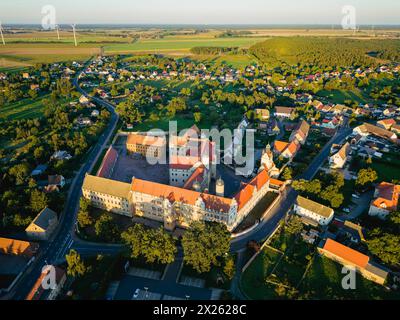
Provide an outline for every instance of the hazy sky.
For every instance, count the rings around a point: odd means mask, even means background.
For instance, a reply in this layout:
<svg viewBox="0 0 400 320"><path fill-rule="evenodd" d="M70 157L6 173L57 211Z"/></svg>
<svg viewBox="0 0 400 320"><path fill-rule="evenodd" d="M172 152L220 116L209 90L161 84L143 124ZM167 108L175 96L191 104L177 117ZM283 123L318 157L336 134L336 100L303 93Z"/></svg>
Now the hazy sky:
<svg viewBox="0 0 400 320"><path fill-rule="evenodd" d="M353 5L357 11L357 24L400 24L400 0L395 0L0 0L0 20L4 23L41 23L42 17L41 11L42 6L50 4L56 8L57 18L57 24L67 23L90 24L96 23L149 24L340 24L342 19L342 7L346 5Z"/></svg>

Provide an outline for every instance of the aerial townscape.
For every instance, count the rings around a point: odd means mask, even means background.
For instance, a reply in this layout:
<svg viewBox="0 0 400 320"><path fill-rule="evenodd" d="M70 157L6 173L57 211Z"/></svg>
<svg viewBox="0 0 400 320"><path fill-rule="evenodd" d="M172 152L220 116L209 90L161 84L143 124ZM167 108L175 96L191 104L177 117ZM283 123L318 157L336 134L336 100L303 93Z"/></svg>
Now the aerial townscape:
<svg viewBox="0 0 400 320"><path fill-rule="evenodd" d="M393 25L362 25L347 30L338 25L267 26L263 25L117 25L61 24L46 30L38 23L30 25L14 23L0 23L0 230L0 300L127 300L131 301L192 300L236 301L257 300L400 300L400 27Z"/></svg>

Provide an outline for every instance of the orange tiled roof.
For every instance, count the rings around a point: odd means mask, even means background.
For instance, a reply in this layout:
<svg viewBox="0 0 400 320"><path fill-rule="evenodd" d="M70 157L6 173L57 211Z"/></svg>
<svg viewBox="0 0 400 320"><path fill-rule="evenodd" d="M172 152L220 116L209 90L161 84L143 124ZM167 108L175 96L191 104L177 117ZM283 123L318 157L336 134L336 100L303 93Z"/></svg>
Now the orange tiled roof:
<svg viewBox="0 0 400 320"><path fill-rule="evenodd" d="M127 144L130 145L143 145L161 147L166 145L166 139L162 137L149 136L145 135L135 134L129 134L127 140Z"/></svg>
<svg viewBox="0 0 400 320"><path fill-rule="evenodd" d="M238 211L240 211L248 202L252 198L254 191L255 187L254 186L250 184L246 184L244 188L235 196L235 198L238 204Z"/></svg>
<svg viewBox="0 0 400 320"><path fill-rule="evenodd" d="M292 155L296 154L299 149L299 147L298 143L295 142L297 141L292 141L294 142L291 142L287 148L287 149Z"/></svg>
<svg viewBox="0 0 400 320"><path fill-rule="evenodd" d="M194 182L199 182L203 181L204 177L203 176L205 170L205 166L201 166L196 169L186 182L183 188L186 189L192 189Z"/></svg>
<svg viewBox="0 0 400 320"><path fill-rule="evenodd" d="M264 170L256 176L250 183L250 184L254 186L259 190L269 181L269 176L267 170Z"/></svg>
<svg viewBox="0 0 400 320"><path fill-rule="evenodd" d="M355 250L341 244L333 240L328 238L323 248L325 250L346 261L347 262L352 264L361 268L365 268L368 265L369 261L369 257Z"/></svg>
<svg viewBox="0 0 400 320"><path fill-rule="evenodd" d="M272 179L271 177L270 182L270 184L273 185L280 186L284 185L284 182L276 179Z"/></svg>
<svg viewBox="0 0 400 320"><path fill-rule="evenodd" d="M397 210L398 202L400 191L400 185L396 185L391 183L383 182L377 187L378 195L378 196L373 202L373 206L380 208L384 205L385 208L391 211L393 211Z"/></svg>
<svg viewBox="0 0 400 320"><path fill-rule="evenodd" d="M191 205L195 205L197 200L201 197L205 203L206 208L212 210L219 211L228 212L232 201L231 199L219 197L218 196L202 194L199 192L194 191L176 187L143 180L138 179L134 179L132 185L132 191L146 194L151 195L155 197L167 199L172 203L176 202L185 203Z"/></svg>
<svg viewBox="0 0 400 320"><path fill-rule="evenodd" d="M256 188L258 192L269 180L270 179L267 170L264 170L256 176L249 184L244 184L245 187L239 191L239 192L235 197L236 200L238 204L238 211L242 209L251 199Z"/></svg>
<svg viewBox="0 0 400 320"><path fill-rule="evenodd" d="M21 255L33 256L37 250L39 246L35 243L6 238L0 238L0 253L6 254Z"/></svg>
<svg viewBox="0 0 400 320"><path fill-rule="evenodd" d="M288 144L288 143L276 140L274 144L274 148L277 152L281 153L287 148Z"/></svg>

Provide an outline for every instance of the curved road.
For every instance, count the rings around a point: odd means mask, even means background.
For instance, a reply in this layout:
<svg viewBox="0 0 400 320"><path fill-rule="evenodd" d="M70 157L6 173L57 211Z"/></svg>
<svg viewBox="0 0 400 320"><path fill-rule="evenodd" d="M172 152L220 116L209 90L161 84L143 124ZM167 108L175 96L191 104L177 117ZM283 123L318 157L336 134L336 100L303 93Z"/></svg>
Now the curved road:
<svg viewBox="0 0 400 320"><path fill-rule="evenodd" d="M111 138L119 120L119 116L115 111L113 105L97 98L91 98L94 102L107 108L111 115L111 117L107 127L94 146L92 146L85 164L82 165L79 171L76 175L70 187L69 192L64 210L61 216L59 226L50 242L46 243L41 249L39 254L33 263L25 272L11 292L5 297L8 299L23 300L27 295L40 275L44 265L56 263L58 260L62 259L71 247L74 241L73 239L76 217L79 207L79 202L81 195L81 189L86 173L90 171L96 163L103 149ZM78 92L85 96L89 96L79 85L79 76L83 73L81 71L72 82ZM99 252L107 252L107 246L103 246L96 251ZM112 247L110 245L110 251L113 251Z"/></svg>

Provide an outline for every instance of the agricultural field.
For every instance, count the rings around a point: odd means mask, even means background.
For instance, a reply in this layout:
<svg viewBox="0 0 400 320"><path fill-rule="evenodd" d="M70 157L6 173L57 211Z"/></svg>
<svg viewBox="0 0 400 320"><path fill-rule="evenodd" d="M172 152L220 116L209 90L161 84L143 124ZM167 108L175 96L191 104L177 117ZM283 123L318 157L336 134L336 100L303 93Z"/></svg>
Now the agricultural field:
<svg viewBox="0 0 400 320"><path fill-rule="evenodd" d="M252 37L244 38L199 38L194 37L185 39L177 38L169 38L157 40L140 40L134 43L128 44L117 44L107 45L103 48L106 54L128 53L135 52L147 52L158 53L163 52L167 53L180 52L189 52L190 49L194 47L208 47L212 46L219 47L234 47L247 48L257 43L258 42L266 40L266 38L250 38Z"/></svg>

